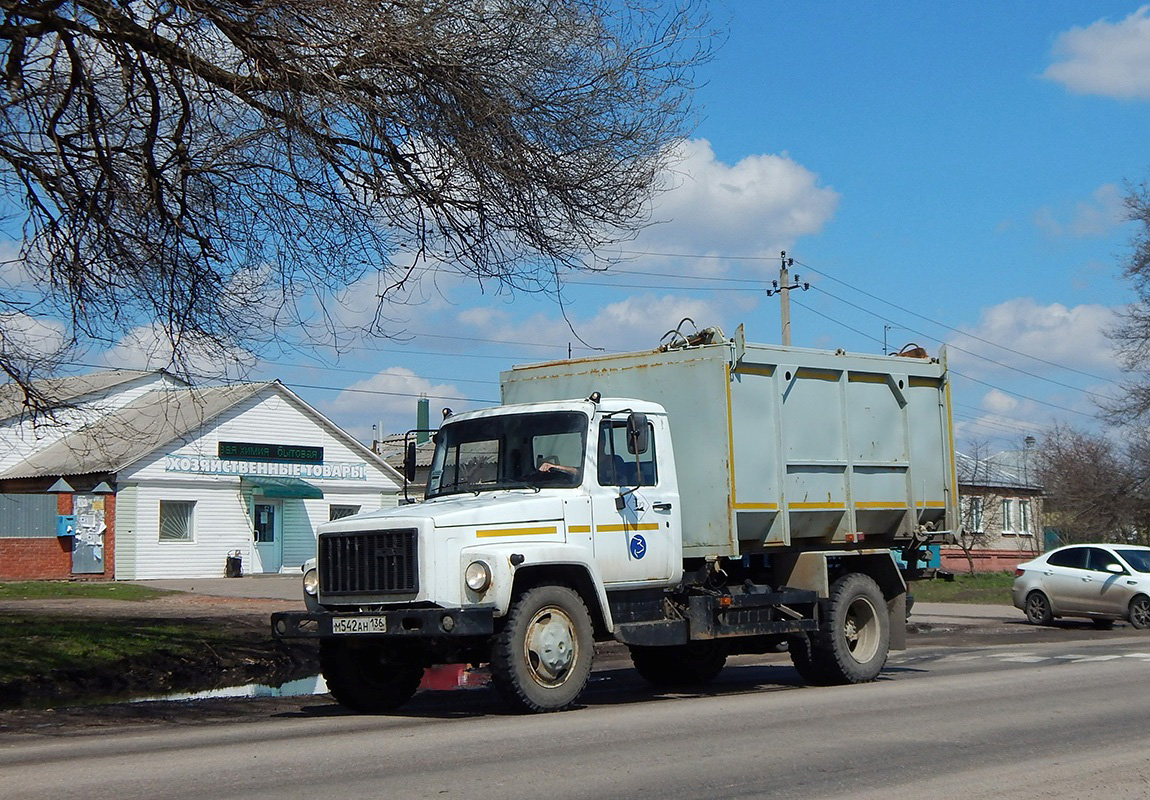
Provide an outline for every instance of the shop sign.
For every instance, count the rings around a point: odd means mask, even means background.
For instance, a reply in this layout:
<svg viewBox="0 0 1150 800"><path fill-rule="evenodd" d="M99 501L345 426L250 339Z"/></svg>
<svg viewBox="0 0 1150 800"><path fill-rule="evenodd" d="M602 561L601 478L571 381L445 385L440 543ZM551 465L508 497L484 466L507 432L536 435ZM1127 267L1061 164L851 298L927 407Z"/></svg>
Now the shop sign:
<svg viewBox="0 0 1150 800"><path fill-rule="evenodd" d="M327 462L315 464L297 463L283 463L177 455L167 454L165 462L165 472L177 473L215 475L293 477L304 479L367 480L367 464L363 462Z"/></svg>
<svg viewBox="0 0 1150 800"><path fill-rule="evenodd" d="M220 441L217 448L217 456L222 459L286 463L322 464L324 451L322 447L286 444L231 442Z"/></svg>

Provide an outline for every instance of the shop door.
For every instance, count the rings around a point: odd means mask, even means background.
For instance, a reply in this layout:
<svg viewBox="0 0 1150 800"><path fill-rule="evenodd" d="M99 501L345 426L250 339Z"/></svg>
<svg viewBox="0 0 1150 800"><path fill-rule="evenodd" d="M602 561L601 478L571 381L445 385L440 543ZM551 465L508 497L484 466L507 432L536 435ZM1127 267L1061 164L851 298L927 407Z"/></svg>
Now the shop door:
<svg viewBox="0 0 1150 800"><path fill-rule="evenodd" d="M105 572L104 557L104 536L105 532L104 499L103 495L95 495L75 494L73 498L76 521L74 525L71 573L76 574L99 574Z"/></svg>
<svg viewBox="0 0 1150 800"><path fill-rule="evenodd" d="M253 505L253 533L255 561L251 573L278 573L282 565L282 501L257 498Z"/></svg>

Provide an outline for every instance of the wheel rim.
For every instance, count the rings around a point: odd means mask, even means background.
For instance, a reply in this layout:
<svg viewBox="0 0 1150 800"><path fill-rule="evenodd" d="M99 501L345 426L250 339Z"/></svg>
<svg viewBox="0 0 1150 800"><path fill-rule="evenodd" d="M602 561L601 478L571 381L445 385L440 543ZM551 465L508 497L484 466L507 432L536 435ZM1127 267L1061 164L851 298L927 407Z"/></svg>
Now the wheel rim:
<svg viewBox="0 0 1150 800"><path fill-rule="evenodd" d="M853 658L860 663L866 663L876 656L880 642L878 614L873 604L867 598L859 597L850 604L844 625L844 637L849 651Z"/></svg>
<svg viewBox="0 0 1150 800"><path fill-rule="evenodd" d="M1046 612L1046 604L1043 598L1037 595L1033 595L1029 598L1028 605L1028 612L1029 618L1033 621L1038 621L1044 619Z"/></svg>
<svg viewBox="0 0 1150 800"><path fill-rule="evenodd" d="M1150 627L1150 601L1144 600L1138 600L1133 605L1131 615L1133 624L1143 628Z"/></svg>
<svg viewBox="0 0 1150 800"><path fill-rule="evenodd" d="M524 640L524 656L532 679L542 686L550 688L558 687L565 682L576 659L578 647L574 622L561 608L550 606L539 610L530 621Z"/></svg>

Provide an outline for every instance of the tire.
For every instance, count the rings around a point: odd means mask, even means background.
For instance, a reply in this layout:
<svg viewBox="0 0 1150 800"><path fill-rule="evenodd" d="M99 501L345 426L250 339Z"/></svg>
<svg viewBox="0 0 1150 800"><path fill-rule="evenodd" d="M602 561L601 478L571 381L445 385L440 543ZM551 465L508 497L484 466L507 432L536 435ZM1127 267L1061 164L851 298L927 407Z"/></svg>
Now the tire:
<svg viewBox="0 0 1150 800"><path fill-rule="evenodd" d="M726 649L717 641L698 641L683 645L660 647L630 646L630 653L634 667L644 679L657 687L695 687L705 685L716 678L725 665L727 657Z"/></svg>
<svg viewBox="0 0 1150 800"><path fill-rule="evenodd" d="M810 685L825 685L831 682L827 670L821 660L816 654L811 637L805 634L795 634L787 639L788 651L792 664L804 682Z"/></svg>
<svg viewBox="0 0 1150 800"><path fill-rule="evenodd" d="M1150 598L1144 595L1138 595L1131 602L1129 606L1128 619L1132 627L1141 630L1150 628Z"/></svg>
<svg viewBox="0 0 1150 800"><path fill-rule="evenodd" d="M391 711L403 705L415 694L423 677L424 669L422 665L408 660L389 660L386 645L374 642L358 642L339 639L323 639L320 643L320 658L321 672L334 699L346 708L357 713L382 713Z"/></svg>
<svg viewBox="0 0 1150 800"><path fill-rule="evenodd" d="M1091 618L1091 621L1094 628L1100 630L1112 630L1115 624L1115 620L1111 619L1097 618Z"/></svg>
<svg viewBox="0 0 1150 800"><path fill-rule="evenodd" d="M509 706L520 712L547 712L564 710L574 704L584 689L590 674L593 655L592 623L585 604L575 590L562 586L541 586L526 591L517 599L495 641L491 663L492 681Z"/></svg>
<svg viewBox="0 0 1150 800"><path fill-rule="evenodd" d="M1026 598L1024 611L1027 619L1031 624L1046 626L1052 624L1054 617L1049 600L1045 594L1036 590L1029 593Z"/></svg>
<svg viewBox="0 0 1150 800"><path fill-rule="evenodd" d="M860 573L850 573L840 578L832 585L829 596L823 605L823 621L812 642L812 661L816 675L822 675L828 683L849 684L873 681L885 665L889 651L890 623L885 600L878 586L872 578Z"/></svg>

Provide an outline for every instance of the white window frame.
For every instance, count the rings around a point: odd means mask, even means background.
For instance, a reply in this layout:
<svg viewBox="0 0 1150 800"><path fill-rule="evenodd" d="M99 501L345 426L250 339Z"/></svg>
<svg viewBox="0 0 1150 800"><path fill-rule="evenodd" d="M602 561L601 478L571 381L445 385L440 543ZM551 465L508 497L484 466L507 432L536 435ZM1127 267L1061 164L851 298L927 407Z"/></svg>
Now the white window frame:
<svg viewBox="0 0 1150 800"><path fill-rule="evenodd" d="M1028 536L1032 535L1030 515L1030 503L1029 499L1019 499L1018 503L1019 507L1019 532L1023 535Z"/></svg>
<svg viewBox="0 0 1150 800"><path fill-rule="evenodd" d="M967 515L971 533L980 533L984 532L984 513L983 498L980 496L968 496L966 499L968 504Z"/></svg>
<svg viewBox="0 0 1150 800"><path fill-rule="evenodd" d="M360 513L363 509L362 505L344 503L338 504L329 504L329 521L340 519ZM335 516L337 509L343 512L339 516Z"/></svg>
<svg viewBox="0 0 1150 800"><path fill-rule="evenodd" d="M159 504L159 511L157 533L160 544L182 544L195 542L195 516L196 500L166 500L160 499ZM186 533L180 537L165 537L163 533L165 526L165 516L182 512L183 518L182 522ZM167 506L167 515L164 513Z"/></svg>
<svg viewBox="0 0 1150 800"><path fill-rule="evenodd" d="M1001 503L1001 531L1005 534L1015 534L1013 514L1013 500L1009 498L1002 498Z"/></svg>

